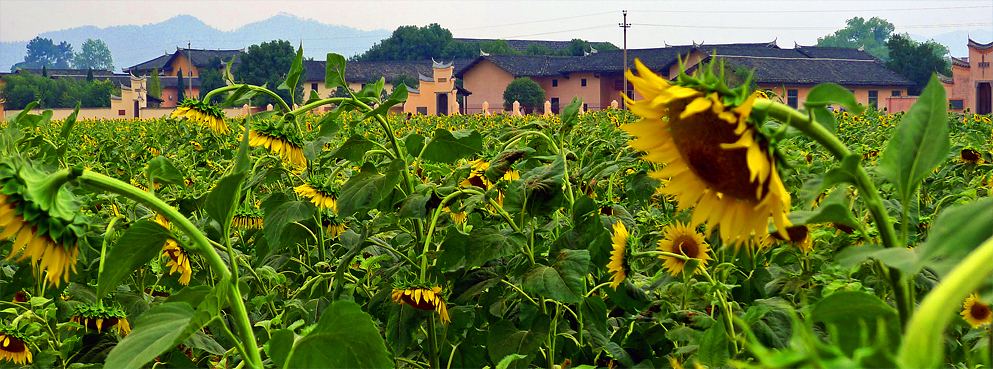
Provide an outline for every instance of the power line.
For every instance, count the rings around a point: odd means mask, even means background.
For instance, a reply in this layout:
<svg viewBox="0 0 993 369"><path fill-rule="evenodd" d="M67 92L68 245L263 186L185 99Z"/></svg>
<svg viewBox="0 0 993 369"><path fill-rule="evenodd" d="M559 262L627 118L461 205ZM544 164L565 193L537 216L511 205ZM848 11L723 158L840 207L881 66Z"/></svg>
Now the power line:
<svg viewBox="0 0 993 369"><path fill-rule="evenodd" d="M603 28L610 27L614 27L614 24L608 24L606 25L601 25L589 27L573 29L557 31L546 32L521 35L514 36L500 37L497 39L510 39L528 37L542 35L561 33L586 30Z"/></svg>
<svg viewBox="0 0 993 369"><path fill-rule="evenodd" d="M877 12L900 11L919 11L942 10L971 9L988 9L993 8L993 6L960 6L956 7L938 7L916 8L873 9L830 9L812 10L808 9L804 10L637 10L637 12L658 13L731 13L735 14L740 13L827 13L850 12Z"/></svg>
<svg viewBox="0 0 993 369"><path fill-rule="evenodd" d="M521 25L554 21L570 19L582 18L586 17L602 15L611 14L615 12L600 12L602 13L597 13L582 15L549 19L533 21L513 23L485 26L457 29L449 30L452 31L460 31L500 27Z"/></svg>
<svg viewBox="0 0 993 369"><path fill-rule="evenodd" d="M716 25L682 25L660 24L632 23L636 26L661 27L678 28L711 29L740 29L763 30L838 30L838 27L805 27L787 26L783 27L767 26L738 26ZM967 27L988 26L993 25L993 22L987 22L983 23L968 23L946 24L921 25L899 26L895 26L895 28L902 29L935 28L956 28Z"/></svg>

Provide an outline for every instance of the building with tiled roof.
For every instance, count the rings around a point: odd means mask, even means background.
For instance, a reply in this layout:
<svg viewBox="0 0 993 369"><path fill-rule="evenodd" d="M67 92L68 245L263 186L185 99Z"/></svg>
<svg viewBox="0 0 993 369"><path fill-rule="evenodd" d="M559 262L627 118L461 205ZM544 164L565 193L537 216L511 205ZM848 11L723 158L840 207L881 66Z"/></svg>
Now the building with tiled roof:
<svg viewBox="0 0 993 369"><path fill-rule="evenodd" d="M970 39L968 41L969 56L962 58L952 58L952 76L943 78L942 80L949 102L950 111L963 112L968 110L977 114L990 114L993 110L993 93L991 93L991 84L993 84L993 69L991 69L991 61L993 61L993 42L982 44Z"/></svg>
<svg viewBox="0 0 993 369"><path fill-rule="evenodd" d="M478 43L500 41L506 41L512 50L524 53L532 44L534 44L540 47L544 47L552 51L557 52L565 50L568 50L571 45L572 41L560 41L538 40L520 40L510 39L506 40L490 39L466 38L454 38L453 41L458 41L474 43ZM608 42L588 42L592 45L609 44Z"/></svg>
<svg viewBox="0 0 993 369"><path fill-rule="evenodd" d="M861 50L830 47L798 46L787 50L771 43L761 43L672 45L661 48L629 49L627 68L623 67L623 50L602 51L581 57L562 57L515 55L481 56L455 71L455 77L463 79L463 87L472 93L471 101L466 102L468 112L478 111L484 101L490 106L503 106L502 94L508 84L516 78L529 77L536 81L545 91L553 113L558 113L558 106L577 96L583 97L585 109L603 109L618 101L623 87L623 70L634 68L634 59L639 59L650 69L664 77L675 78L681 68L692 68L702 61L721 58L732 68L741 68L753 71L759 88L772 90L796 107L814 85L827 82L837 83L850 89L860 103L886 109L886 97L903 97L913 83L886 68L882 61ZM629 84L629 96L639 98Z"/></svg>

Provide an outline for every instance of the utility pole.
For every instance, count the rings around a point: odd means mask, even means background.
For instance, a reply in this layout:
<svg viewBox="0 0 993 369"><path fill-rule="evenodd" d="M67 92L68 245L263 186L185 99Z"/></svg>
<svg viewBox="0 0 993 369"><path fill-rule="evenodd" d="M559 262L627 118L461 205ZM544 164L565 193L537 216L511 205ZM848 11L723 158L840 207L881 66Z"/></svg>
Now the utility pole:
<svg viewBox="0 0 993 369"><path fill-rule="evenodd" d="M192 64L191 57L192 59L191 45L191 41L188 41L188 45L187 54L186 56L188 60L188 66L189 70L188 73L191 78L190 79L189 89L190 91L188 96L193 99L192 84L193 84L192 77Z"/></svg>
<svg viewBox="0 0 993 369"><path fill-rule="evenodd" d="M627 10L622 10L623 18L623 22L618 25L623 29L623 66L622 64L623 92L624 96L628 96L628 83L625 71L627 70L628 61L627 60L627 45L626 41L627 29L631 27L631 24L627 23L626 18L627 14ZM621 103L622 107L626 108L626 100L622 99Z"/></svg>

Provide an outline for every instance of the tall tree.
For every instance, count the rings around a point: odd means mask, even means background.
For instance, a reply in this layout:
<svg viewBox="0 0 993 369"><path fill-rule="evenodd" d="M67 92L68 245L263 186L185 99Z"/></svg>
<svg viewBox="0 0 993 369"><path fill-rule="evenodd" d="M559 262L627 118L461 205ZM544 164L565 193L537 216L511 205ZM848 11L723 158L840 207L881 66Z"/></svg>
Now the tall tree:
<svg viewBox="0 0 993 369"><path fill-rule="evenodd" d="M182 69L180 68L177 73L177 103L182 103L185 99L185 88L186 90L185 82L185 78Z"/></svg>
<svg viewBox="0 0 993 369"><path fill-rule="evenodd" d="M200 91L201 98L211 91L217 88L224 87L225 83L223 79L223 71L224 65L220 58L216 57L208 62L207 66L199 70L199 79L201 84ZM216 104L222 102L225 98L220 94L211 97L211 102Z"/></svg>
<svg viewBox="0 0 993 369"><path fill-rule="evenodd" d="M86 77L86 81L88 82L92 82L94 81L94 77L92 68L88 68L88 71Z"/></svg>
<svg viewBox="0 0 993 369"><path fill-rule="evenodd" d="M859 16L846 21L847 26L837 31L830 35L818 38L817 46L824 46L858 48L862 47L865 51L878 58L884 60L888 60L888 50L886 46L886 42L895 28L893 24L881 18L874 17L867 21Z"/></svg>
<svg viewBox="0 0 993 369"><path fill-rule="evenodd" d="M23 62L18 63L13 66L12 71L19 68L28 69L38 69L46 66L58 69L66 69L70 67L70 63L73 57L73 50L72 45L64 41L56 45L51 39L45 38L37 37L27 43L27 54L24 58Z"/></svg>
<svg viewBox="0 0 993 369"><path fill-rule="evenodd" d="M886 44L889 49L890 58L886 63L887 67L916 84L917 85L908 89L909 95L919 95L930 79L933 73L940 73L946 75L951 75L950 65L944 57L949 51L946 47L932 40L925 42L919 42L912 40L908 34L898 34L891 37Z"/></svg>
<svg viewBox="0 0 993 369"><path fill-rule="evenodd" d="M157 68L154 68L149 79L147 87L149 95L156 97L161 98L162 88L158 70Z"/></svg>
<svg viewBox="0 0 993 369"><path fill-rule="evenodd" d="M389 38L385 39L374 45L364 53L353 58L358 61L414 60L421 60L442 57L445 46L453 40L451 32L435 22L425 27L409 26L402 26L396 29Z"/></svg>
<svg viewBox="0 0 993 369"><path fill-rule="evenodd" d="M275 40L255 45L251 45L241 57L238 70L233 73L245 83L260 86L264 84L274 91L288 104L292 104L289 94L287 90L276 89L285 79L291 67L296 54L296 50L289 41L281 40ZM277 103L272 98L266 95L257 95L251 102L256 106L263 106ZM303 81L301 77L295 90L296 94L296 101L302 101L303 88L299 88Z"/></svg>
<svg viewBox="0 0 993 369"><path fill-rule="evenodd" d="M504 103L504 109L511 109L514 101L519 102L526 112L529 113L543 106L545 98L545 93L538 83L526 77L516 79L509 84L503 93Z"/></svg>
<svg viewBox="0 0 993 369"><path fill-rule="evenodd" d="M77 69L83 69L90 68L98 70L105 70L114 71L112 54L108 46L100 39L94 40L89 38L84 41L80 52L75 54L73 58L73 66Z"/></svg>

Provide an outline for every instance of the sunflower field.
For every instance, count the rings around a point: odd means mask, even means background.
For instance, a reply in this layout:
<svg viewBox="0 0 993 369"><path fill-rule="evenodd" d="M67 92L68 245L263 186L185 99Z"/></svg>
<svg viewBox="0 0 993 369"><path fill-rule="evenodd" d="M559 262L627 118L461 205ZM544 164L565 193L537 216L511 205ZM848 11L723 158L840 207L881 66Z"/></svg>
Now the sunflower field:
<svg viewBox="0 0 993 369"><path fill-rule="evenodd" d="M53 120L26 110L0 125L0 363L1 367L76 368L566 368L991 367L993 286L993 123L988 115L948 113L943 87L933 81L908 113L888 114L859 106L848 91L834 84L815 87L801 111L759 92L725 86L715 65L669 82L638 64L628 77L645 100L627 101L628 109L581 113L577 98L559 116L461 115L439 117L387 113L407 98L403 86L382 99L383 80L343 97L282 102L275 109L235 120L204 101L220 93L232 105L258 94L278 95L263 87L233 83L182 104L171 116L145 120ZM345 58L329 53L326 87L344 86ZM295 86L302 73L302 49L281 87Z"/></svg>

